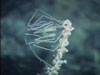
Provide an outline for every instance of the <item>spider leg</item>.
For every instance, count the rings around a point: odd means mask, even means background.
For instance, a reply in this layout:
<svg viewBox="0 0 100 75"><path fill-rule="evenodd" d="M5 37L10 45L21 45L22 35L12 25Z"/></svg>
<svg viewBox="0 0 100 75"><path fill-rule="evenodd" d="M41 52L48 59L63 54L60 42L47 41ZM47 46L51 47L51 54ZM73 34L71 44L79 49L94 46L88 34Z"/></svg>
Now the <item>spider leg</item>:
<svg viewBox="0 0 100 75"><path fill-rule="evenodd" d="M39 46L35 44L34 45L35 47L45 50L53 52L52 50L44 47Z"/></svg>
<svg viewBox="0 0 100 75"><path fill-rule="evenodd" d="M50 40L54 40L56 35L55 34L55 33L47 35L46 35L42 37L40 37L34 40L36 41L44 39ZM50 38L52 39L47 39Z"/></svg>
<svg viewBox="0 0 100 75"><path fill-rule="evenodd" d="M36 22L31 25L32 29L34 26L35 25L37 25L41 22L42 18L46 18L46 16L42 15L40 18L35 21ZM46 22L45 20L44 22ZM48 22L47 21L47 23L48 23Z"/></svg>
<svg viewBox="0 0 100 75"><path fill-rule="evenodd" d="M55 43L61 38L62 34L62 32L54 42Z"/></svg>
<svg viewBox="0 0 100 75"><path fill-rule="evenodd" d="M32 51L32 48L30 46L29 44L29 46L36 58L37 58L44 63L51 67L53 66L51 65L39 57L33 49Z"/></svg>
<svg viewBox="0 0 100 75"><path fill-rule="evenodd" d="M43 27L48 26L53 24L53 22L49 22L44 24L41 26L40 24L40 26L35 28L33 27L30 28L30 30L36 30ZM39 25L38 23L37 25Z"/></svg>
<svg viewBox="0 0 100 75"><path fill-rule="evenodd" d="M57 38L53 43L57 43L55 42L59 41L60 37L61 39L62 34L62 32L59 37L58 36L58 40ZM59 47L59 43L56 48L53 50L51 50L55 52Z"/></svg>
<svg viewBox="0 0 100 75"><path fill-rule="evenodd" d="M62 21L58 20L53 17L42 10L38 9L36 10L39 11L46 15L47 16L51 19L52 19L56 22L60 24L61 24Z"/></svg>
<svg viewBox="0 0 100 75"><path fill-rule="evenodd" d="M27 25L28 26L30 27L31 25L30 24L33 18L35 18L36 14L39 12L40 12L44 15L40 16L40 18L35 21L35 23L34 22L32 26L34 26L34 24L38 23L39 21L40 20L44 17L51 21L51 20L59 24L63 23L62 22L62 21L56 19L45 12L41 10L37 9L39 10L36 10L36 11L33 15L29 21Z"/></svg>
<svg viewBox="0 0 100 75"><path fill-rule="evenodd" d="M50 39L46 40L39 40L35 41L36 44L45 43L54 43L54 41Z"/></svg>
<svg viewBox="0 0 100 75"><path fill-rule="evenodd" d="M48 50L53 52L56 51L48 48L43 47L37 44L44 43L49 43L54 44L54 41L50 39L46 40L39 40L33 43L36 45L33 45L44 50Z"/></svg>
<svg viewBox="0 0 100 75"><path fill-rule="evenodd" d="M30 36L31 35L35 36L40 37L39 35L29 34L31 33L25 33L26 36Z"/></svg>

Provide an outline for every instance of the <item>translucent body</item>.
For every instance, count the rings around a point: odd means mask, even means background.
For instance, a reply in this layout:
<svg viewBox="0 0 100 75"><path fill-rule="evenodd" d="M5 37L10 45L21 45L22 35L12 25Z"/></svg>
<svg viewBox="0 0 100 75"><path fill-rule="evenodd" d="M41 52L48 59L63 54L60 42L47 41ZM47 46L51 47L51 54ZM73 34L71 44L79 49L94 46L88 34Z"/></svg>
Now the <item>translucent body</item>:
<svg viewBox="0 0 100 75"><path fill-rule="evenodd" d="M29 46L32 50L35 56L39 59L45 63L49 65L49 64L39 57L37 53L36 55L36 51L41 50L46 50L51 52L55 52L56 50L59 46L59 40L62 36L62 32L63 28L61 25L62 25L62 22L57 20L43 11L42 11L38 9L34 14L30 20L29 21L27 25L27 30L25 34L25 40L27 45L29 45Z"/></svg>

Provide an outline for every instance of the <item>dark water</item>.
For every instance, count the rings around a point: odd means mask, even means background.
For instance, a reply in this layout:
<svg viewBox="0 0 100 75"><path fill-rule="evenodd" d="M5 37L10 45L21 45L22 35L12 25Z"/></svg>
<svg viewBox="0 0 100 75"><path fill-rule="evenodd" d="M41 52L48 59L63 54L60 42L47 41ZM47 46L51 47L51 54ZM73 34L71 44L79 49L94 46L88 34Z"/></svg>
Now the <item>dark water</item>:
<svg viewBox="0 0 100 75"><path fill-rule="evenodd" d="M67 65L63 65L61 70L59 73L59 75L100 75L100 0L2 0L1 15L1 71L2 75L37 75L38 73L42 75L44 75L44 69L45 65L36 58L35 57L32 52L30 48L26 45L24 38L25 38L25 33L27 28L27 24L30 18L33 14L37 8L41 9L45 11L56 18L62 20L67 19L67 18L71 20L75 29L69 39L70 44L67 48L69 49L69 53L65 54L64 57L64 58L68 60L68 64ZM51 58L48 52L45 52L41 50L39 52L38 50L38 55L42 58L47 61L49 61Z"/></svg>

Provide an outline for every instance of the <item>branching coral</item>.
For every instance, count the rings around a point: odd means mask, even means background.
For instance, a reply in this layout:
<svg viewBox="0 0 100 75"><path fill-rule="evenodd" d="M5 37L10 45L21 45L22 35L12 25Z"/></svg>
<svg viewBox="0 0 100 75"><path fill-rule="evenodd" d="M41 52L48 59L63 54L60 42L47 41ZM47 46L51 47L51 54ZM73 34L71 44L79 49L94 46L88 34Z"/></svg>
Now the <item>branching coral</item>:
<svg viewBox="0 0 100 75"><path fill-rule="evenodd" d="M69 51L64 47L68 46L69 42L68 43L68 38L71 34L71 31L75 29L71 26L72 24L69 20L65 20L65 21L62 26L63 26L64 30L62 32L63 36L62 37L59 41L59 46L56 52L55 58L54 58L52 62L53 66L52 67L48 67L47 69L48 71L48 75L58 75L58 71L61 69L61 65L65 63L66 65L67 61L68 60L62 60L62 58L65 52L66 53Z"/></svg>

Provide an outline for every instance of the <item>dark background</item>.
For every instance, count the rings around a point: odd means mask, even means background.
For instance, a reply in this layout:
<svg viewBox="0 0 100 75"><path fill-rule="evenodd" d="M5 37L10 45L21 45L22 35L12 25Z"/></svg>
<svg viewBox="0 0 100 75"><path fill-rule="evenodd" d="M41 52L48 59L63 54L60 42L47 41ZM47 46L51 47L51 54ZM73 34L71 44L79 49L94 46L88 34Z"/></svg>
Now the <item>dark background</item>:
<svg viewBox="0 0 100 75"><path fill-rule="evenodd" d="M75 29L69 39L70 45L68 46L69 52L70 53L66 54L64 58L65 58L68 60L68 64L67 65L63 65L61 71L60 69L59 75L100 75L100 0L0 0L2 1L1 6L1 71L2 75L32 75L43 74L45 65L36 58L34 56L30 49L26 44L24 39L25 37L24 35L27 27L27 23L30 18L33 14L36 9L38 8L43 10L47 12L51 15L58 19L63 20L67 18L71 20ZM47 54L40 50L39 54L42 57L46 60L48 59Z"/></svg>

